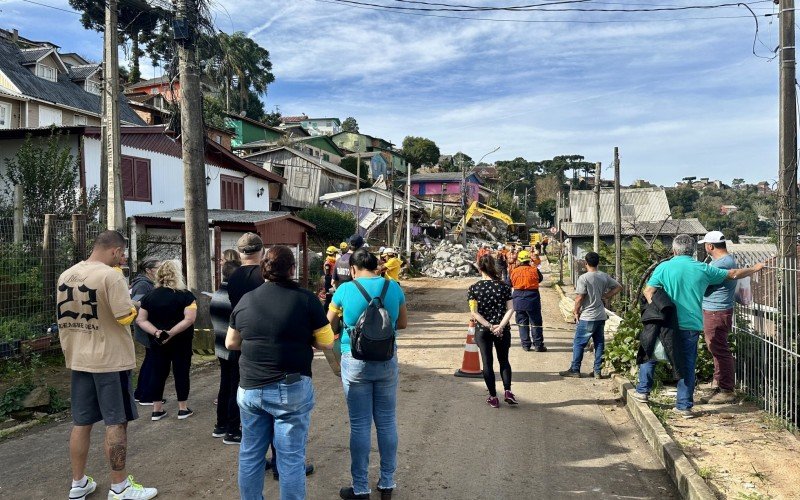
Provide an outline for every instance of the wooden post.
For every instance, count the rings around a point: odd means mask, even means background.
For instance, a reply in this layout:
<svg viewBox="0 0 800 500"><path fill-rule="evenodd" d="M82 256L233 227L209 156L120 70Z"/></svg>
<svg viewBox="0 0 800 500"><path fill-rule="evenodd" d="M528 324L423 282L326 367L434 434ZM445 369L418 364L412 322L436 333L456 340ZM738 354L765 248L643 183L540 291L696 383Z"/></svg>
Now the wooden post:
<svg viewBox="0 0 800 500"><path fill-rule="evenodd" d="M302 238L301 242L303 254L303 264L302 283L307 289L309 285L309 262L308 241L307 231L304 229L302 233Z"/></svg>
<svg viewBox="0 0 800 500"><path fill-rule="evenodd" d="M186 224L181 224L181 261L182 273L185 279L187 275L187 252L186 229Z"/></svg>
<svg viewBox="0 0 800 500"><path fill-rule="evenodd" d="M14 199L13 222L13 240L14 244L19 245L23 243L24 211L24 199L23 186L17 183L14 187Z"/></svg>
<svg viewBox="0 0 800 500"><path fill-rule="evenodd" d="M55 263L57 218L56 214L46 214L45 216L42 245L42 271L44 302L44 310L51 314L55 314L56 296L56 280L57 280Z"/></svg>
<svg viewBox="0 0 800 500"><path fill-rule="evenodd" d="M103 134L106 141L106 149L104 153L107 159L107 229L124 230L125 216L123 194L121 183L121 149L119 107L119 87L118 40L118 0L108 0L105 10L104 53L103 81L104 87Z"/></svg>
<svg viewBox="0 0 800 500"><path fill-rule="evenodd" d="M360 151L357 155L357 161L356 178L357 176L356 185L356 202L355 217L356 221L355 226L355 234L359 234L359 225L360 203L360 169L361 155Z"/></svg>
<svg viewBox="0 0 800 500"><path fill-rule="evenodd" d="M86 215L78 213L80 214L72 214L71 220L72 222L72 237L74 249L73 259L73 263L77 263L86 259L86 253L87 249L86 242Z"/></svg>
<svg viewBox="0 0 800 500"><path fill-rule="evenodd" d="M797 204L797 153L796 98L795 23L794 0L780 0L780 47L779 56L780 60L779 145L779 163L777 208L779 255L782 260L781 267L794 268L797 252L797 224L796 220Z"/></svg>
<svg viewBox="0 0 800 500"><path fill-rule="evenodd" d="M557 211L556 215L557 223L557 231L559 235L559 279L558 284L563 286L563 264L564 254L563 249L564 244L563 233L561 229L561 223L562 203L563 194L560 187L559 189L557 203Z"/></svg>
<svg viewBox="0 0 800 500"><path fill-rule="evenodd" d="M614 194L615 216L614 234L615 254L615 277L618 282L622 283L622 249L621 234L622 230L621 223L621 196L620 173L619 148L615 146L614 151Z"/></svg>
<svg viewBox="0 0 800 500"><path fill-rule="evenodd" d="M213 228L214 240L215 283L215 290L219 289L221 283L222 261L221 236L221 228L215 225Z"/></svg>

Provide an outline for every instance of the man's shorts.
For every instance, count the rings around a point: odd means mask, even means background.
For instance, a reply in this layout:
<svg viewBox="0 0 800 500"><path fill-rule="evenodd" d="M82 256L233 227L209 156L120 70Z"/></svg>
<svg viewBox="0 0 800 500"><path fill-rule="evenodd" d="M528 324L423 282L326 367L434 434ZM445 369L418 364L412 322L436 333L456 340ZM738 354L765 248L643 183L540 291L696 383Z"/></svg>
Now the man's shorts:
<svg viewBox="0 0 800 500"><path fill-rule="evenodd" d="M132 376L132 370L116 372L94 373L73 370L71 377L71 407L74 425L82 426L91 425L102 420L107 425L120 425L136 419L138 415L133 395Z"/></svg>

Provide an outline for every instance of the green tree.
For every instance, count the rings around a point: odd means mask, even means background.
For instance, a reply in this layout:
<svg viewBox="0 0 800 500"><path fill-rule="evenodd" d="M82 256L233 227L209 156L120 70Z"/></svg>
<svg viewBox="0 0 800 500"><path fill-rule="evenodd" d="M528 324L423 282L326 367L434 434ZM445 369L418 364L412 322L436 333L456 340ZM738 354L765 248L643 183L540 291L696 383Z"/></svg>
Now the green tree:
<svg viewBox="0 0 800 500"><path fill-rule="evenodd" d="M10 206L13 202L14 185L22 184L24 213L28 219L43 220L45 214L70 214L75 212L81 203L77 188L78 172L78 163L62 135L54 131L45 141L34 140L29 134L14 157L5 160L6 170L0 177L0 184L6 185L3 203Z"/></svg>
<svg viewBox="0 0 800 500"><path fill-rule="evenodd" d="M552 199L548 199L540 202L537 206L537 211L541 219L553 225L555 223L556 207L556 201Z"/></svg>
<svg viewBox="0 0 800 500"><path fill-rule="evenodd" d="M440 151L435 142L429 139L421 137L408 136L403 140L402 147L402 154L414 168L418 168L424 165L433 165L438 162L440 155Z"/></svg>
<svg viewBox="0 0 800 500"><path fill-rule="evenodd" d="M224 105L217 96L207 95L203 95L203 120L206 125L227 130L229 128L224 117Z"/></svg>
<svg viewBox="0 0 800 500"><path fill-rule="evenodd" d="M666 193L669 205L675 218L681 217L694 211L694 205L700 197L700 194L695 190L689 187L681 187L679 188L674 188L666 189Z"/></svg>
<svg viewBox="0 0 800 500"><path fill-rule="evenodd" d="M137 82L141 79L140 60L144 53L143 45L152 49L158 26L167 18L167 11L152 5L146 0L127 0L118 4L118 24L121 44L130 43L130 69L127 80L130 84ZM82 13L81 22L85 29L90 29L100 32L104 32L105 16L105 2L99 2L95 0L69 0L70 7Z"/></svg>
<svg viewBox="0 0 800 500"><path fill-rule="evenodd" d="M344 169L351 173L356 174L357 167L358 161L356 157L348 156L343 158L340 162L339 166ZM360 176L363 182L368 182L369 160L362 159L360 167Z"/></svg>
<svg viewBox="0 0 800 500"><path fill-rule="evenodd" d="M264 116L263 116L261 121L266 124L275 127L281 125L281 120L282 116L279 108L276 104L271 112L265 112Z"/></svg>
<svg viewBox="0 0 800 500"><path fill-rule="evenodd" d="M324 248L329 245L344 241L354 232L355 226L355 218L353 214L335 209L316 206L301 210L297 215L301 218L317 226L311 233L311 238L317 248Z"/></svg>
<svg viewBox="0 0 800 500"><path fill-rule="evenodd" d="M359 127L357 122L354 117L347 117L342 123L341 127L342 131L357 133L359 132Z"/></svg>
<svg viewBox="0 0 800 500"><path fill-rule="evenodd" d="M732 187L735 189L740 189L745 183L744 179L740 178L734 178L732 181Z"/></svg>

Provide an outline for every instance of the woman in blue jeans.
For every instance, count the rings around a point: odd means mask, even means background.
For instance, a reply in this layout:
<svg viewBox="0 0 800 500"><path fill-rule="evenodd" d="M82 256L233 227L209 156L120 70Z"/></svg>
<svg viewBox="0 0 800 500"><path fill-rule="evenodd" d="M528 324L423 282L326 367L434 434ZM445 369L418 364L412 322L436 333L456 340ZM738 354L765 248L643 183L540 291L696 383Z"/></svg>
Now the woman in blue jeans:
<svg viewBox="0 0 800 500"><path fill-rule="evenodd" d="M398 441L396 414L396 399L399 371L396 351L390 361L365 361L352 358L349 330L355 325L363 311L367 308L368 302L353 282L346 282L337 288L328 311L328 319L335 330L339 330L340 316L343 323L341 338L341 376L349 413L351 431L350 442L352 486L343 488L339 492L341 499L369 499L371 491L368 479L369 456L371 445L371 424L375 422L380 458L380 476L377 486L383 500L390 499L396 485L394 479ZM351 275L372 297L379 297L386 280L375 273L378 266L377 258L365 249L359 249L350 257ZM390 280L383 306L388 312L396 331L407 327L407 313L404 294L398 283Z"/></svg>
<svg viewBox="0 0 800 500"><path fill-rule="evenodd" d="M240 448L238 482L242 500L262 500L267 449L272 441L277 451L277 469L279 473L280 495L281 500L300 500L306 497L305 451L311 414L314 404L314 392L311 380L312 348L332 349L333 332L318 298L312 292L302 289L292 279L295 273L295 261L292 251L286 246L271 247L261 264L262 273L266 282L243 296L232 312L225 344L229 350L241 350L239 361L240 378L237 399L241 414L242 435Z"/></svg>

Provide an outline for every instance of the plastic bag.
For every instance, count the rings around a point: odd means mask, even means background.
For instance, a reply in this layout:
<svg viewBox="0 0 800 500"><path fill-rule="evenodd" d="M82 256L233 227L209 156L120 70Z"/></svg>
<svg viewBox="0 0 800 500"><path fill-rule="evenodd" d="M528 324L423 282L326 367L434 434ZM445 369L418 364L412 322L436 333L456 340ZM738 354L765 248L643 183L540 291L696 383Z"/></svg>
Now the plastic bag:
<svg viewBox="0 0 800 500"><path fill-rule="evenodd" d="M752 298L751 277L746 277L741 279L737 280L734 297L736 302L742 305L747 306L752 305L753 296Z"/></svg>
<svg viewBox="0 0 800 500"><path fill-rule="evenodd" d="M670 362L664 347L659 337L656 341L655 346L653 352L653 358L659 361L665 361Z"/></svg>

